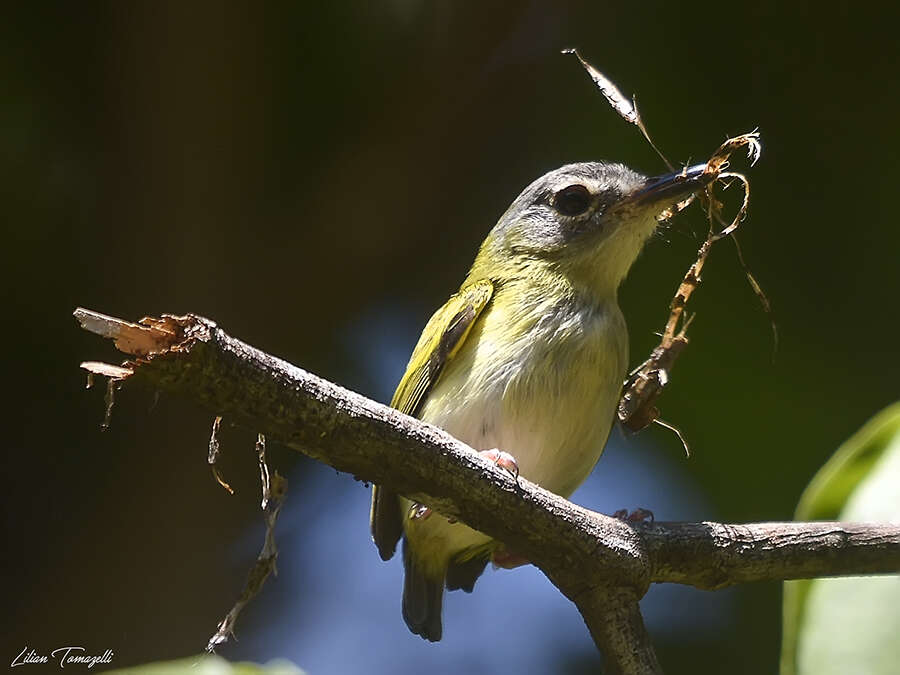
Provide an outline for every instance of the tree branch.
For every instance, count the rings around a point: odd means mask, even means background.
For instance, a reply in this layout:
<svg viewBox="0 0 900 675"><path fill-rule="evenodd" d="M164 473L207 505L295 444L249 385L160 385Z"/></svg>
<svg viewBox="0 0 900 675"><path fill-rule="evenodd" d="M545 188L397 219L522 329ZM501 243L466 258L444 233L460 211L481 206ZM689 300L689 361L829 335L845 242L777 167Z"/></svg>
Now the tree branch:
<svg viewBox="0 0 900 675"><path fill-rule="evenodd" d="M649 675L661 674L662 670L643 622L638 603L639 597L633 589L625 587L596 587L575 598L575 602L595 642L604 656L604 673L639 673Z"/></svg>
<svg viewBox="0 0 900 675"><path fill-rule="evenodd" d="M898 525L821 522L757 523L737 525L703 522L699 523L660 523L642 532L642 539L654 567L650 580L656 582L675 582L710 590L747 582L796 579L826 576L888 573L900 571L897 548Z"/></svg>
<svg viewBox="0 0 900 675"><path fill-rule="evenodd" d="M900 572L900 526L810 523L727 525L712 523L666 523L634 525L584 509L521 478L516 480L443 431L313 375L231 337L207 319L193 315L146 318L135 324L79 308L74 315L85 329L111 339L131 360L118 367L94 362L81 364L90 372L112 378L113 389L123 381L143 381L154 387L188 396L239 423L362 480L380 483L496 538L537 565L578 608L614 672L661 673L636 605L652 582L672 581L709 589L754 580L799 578L817 575L892 573Z"/></svg>

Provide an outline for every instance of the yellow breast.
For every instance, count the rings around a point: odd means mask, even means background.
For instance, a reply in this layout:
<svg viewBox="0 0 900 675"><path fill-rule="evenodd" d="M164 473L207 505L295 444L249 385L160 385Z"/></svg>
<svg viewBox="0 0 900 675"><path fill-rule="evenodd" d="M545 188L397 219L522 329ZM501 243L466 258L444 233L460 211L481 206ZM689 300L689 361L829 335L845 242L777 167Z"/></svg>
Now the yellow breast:
<svg viewBox="0 0 900 675"><path fill-rule="evenodd" d="M533 289L506 287L499 289L457 355L449 363L421 411L421 419L439 425L476 449L501 448L516 457L523 476L566 497L587 477L599 457L609 433L616 404L627 367L627 332L624 319L614 299L599 303L585 303L572 296L551 300Z"/></svg>

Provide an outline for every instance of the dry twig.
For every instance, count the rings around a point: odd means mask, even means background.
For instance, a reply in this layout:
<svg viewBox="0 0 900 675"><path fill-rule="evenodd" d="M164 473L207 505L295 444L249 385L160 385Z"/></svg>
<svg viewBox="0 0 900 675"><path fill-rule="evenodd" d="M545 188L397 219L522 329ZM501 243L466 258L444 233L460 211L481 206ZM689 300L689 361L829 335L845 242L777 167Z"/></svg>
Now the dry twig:
<svg viewBox="0 0 900 675"><path fill-rule="evenodd" d="M696 259L685 275L670 305L670 313L660 342L648 358L631 372L625 383L617 409L618 419L625 428L633 432L640 431L655 422L675 432L689 455L689 448L680 430L660 419L656 402L669 380L669 371L688 343L687 330L690 320L683 319L686 303L700 282L700 274L713 244L726 236L731 236L735 244L740 264L752 289L771 318L771 306L760 285L747 266L735 234L748 209L750 189L748 180L741 174L727 171L731 154L741 148L746 148L751 166L758 160L762 149L757 131L727 139L707 161L706 172L715 178L700 196L710 223L709 234L699 249ZM646 140L671 170L675 169L654 143L637 109L635 100L626 98L610 79L584 59L576 49L566 49L562 52L574 54L610 104L624 120L638 127ZM722 204L714 194L715 186L722 181L728 187L728 178L740 182L744 188L743 202L737 214L729 224L721 216ZM666 219L686 208L694 199L694 195L666 211L661 217ZM772 319L773 339L777 350L777 329ZM721 224L721 229L717 231L713 222Z"/></svg>
<svg viewBox="0 0 900 675"><path fill-rule="evenodd" d="M230 494L234 494L234 490L231 487L224 479L217 464L218 458L220 451L220 444L218 438L219 431L222 420L222 416L216 416L213 422L209 443L208 458L208 463L211 467L213 475L217 482Z"/></svg>
<svg viewBox="0 0 900 675"><path fill-rule="evenodd" d="M234 636L234 628L239 615L244 608L261 590L269 574L277 574L276 564L278 553L274 533L275 525L287 491L287 480L275 470L269 483L269 470L265 463L265 441L261 434L262 451L258 440L257 447L260 458L261 473L264 466L263 499L262 507L266 528L264 543L255 563L248 575L247 581L241 595L222 621L218 625L216 633L210 638L206 649L210 653Z"/></svg>

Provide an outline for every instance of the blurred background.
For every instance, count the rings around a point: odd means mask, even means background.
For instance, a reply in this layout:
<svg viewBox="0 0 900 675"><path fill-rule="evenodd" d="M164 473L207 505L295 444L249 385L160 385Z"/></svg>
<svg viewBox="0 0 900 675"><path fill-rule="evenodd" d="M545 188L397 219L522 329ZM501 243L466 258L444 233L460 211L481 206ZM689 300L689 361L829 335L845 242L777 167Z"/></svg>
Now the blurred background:
<svg viewBox="0 0 900 675"><path fill-rule="evenodd" d="M802 488L834 449L876 411L896 399L900 231L895 212L899 177L896 16L814 3L389 2L300 3L22 3L4 8L0 27L0 184L3 200L5 390L6 612L2 657L78 643L94 654L113 648L117 667L198 653L238 594L263 538L252 431L222 428L223 472L238 494L229 497L212 479L205 460L213 412L184 400L127 387L119 395L109 431L102 432L103 386L85 392L80 360L116 360L112 346L77 329L70 312L79 305L121 317L188 311L210 316L234 336L378 400L388 401L425 319L461 282L481 240L522 187L546 171L573 160L615 159L651 175L666 169L635 130L618 118L564 47L574 46L638 101L656 142L674 162L703 161L727 136L761 128L764 156L750 173L754 199L741 235L745 257L772 301L781 339L774 361L770 326L726 241L714 250L691 308L699 314L661 408L691 441L689 461L673 435L655 427L627 440L618 432L575 501L601 511L647 506L663 520L755 521L790 518ZM238 621L238 641L220 650L228 659L288 658L311 672L593 672L599 660L577 611L533 567L485 574L473 595L448 594L443 642L432 646L407 632L400 615L401 564L381 563L368 537L368 491L350 478L275 445L270 460L291 482L279 531L279 573ZM717 593L658 586L643 601L646 619L667 672L775 672L780 638L780 584L764 584ZM706 229L703 215L692 208L649 245L620 293L637 363L656 342L669 302Z"/></svg>

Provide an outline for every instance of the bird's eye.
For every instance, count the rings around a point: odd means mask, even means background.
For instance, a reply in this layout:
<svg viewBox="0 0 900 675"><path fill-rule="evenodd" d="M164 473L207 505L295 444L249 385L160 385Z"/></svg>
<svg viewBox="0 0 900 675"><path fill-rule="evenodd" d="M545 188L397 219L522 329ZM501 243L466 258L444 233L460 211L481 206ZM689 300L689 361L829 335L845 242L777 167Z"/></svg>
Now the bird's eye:
<svg viewBox="0 0 900 675"><path fill-rule="evenodd" d="M553 205L556 210L563 215L570 216L577 216L587 211L591 203L591 194L585 186L579 184L575 184L566 187L556 193L553 200Z"/></svg>

